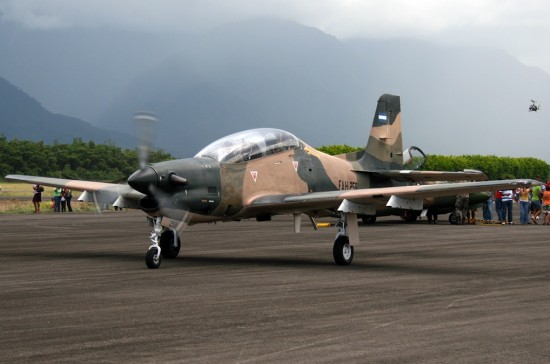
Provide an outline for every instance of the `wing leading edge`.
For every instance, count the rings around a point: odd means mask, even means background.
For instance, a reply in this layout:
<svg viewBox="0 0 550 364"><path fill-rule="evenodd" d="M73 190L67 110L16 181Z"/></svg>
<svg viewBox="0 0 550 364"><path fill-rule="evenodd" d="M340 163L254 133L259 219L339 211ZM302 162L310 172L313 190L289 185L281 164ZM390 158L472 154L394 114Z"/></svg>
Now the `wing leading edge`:
<svg viewBox="0 0 550 364"><path fill-rule="evenodd" d="M455 195L463 193L470 193L509 189L514 189L518 187L542 184L534 180L516 180L483 181L479 182L446 183L392 187L316 192L299 195L287 196L264 196L257 198L250 203L251 208L266 209L270 207L278 211L296 212L300 211L304 212L325 209L337 209L342 212L345 207L341 205L346 201L359 207L363 206L366 213L377 206L388 206L421 210L423 205L419 204L423 198Z"/></svg>
<svg viewBox="0 0 550 364"><path fill-rule="evenodd" d="M99 204L110 204L117 207L138 208L137 201L145 195L135 190L129 186L124 184L119 184L57 178L33 176L21 175L8 175L4 178L9 181L15 181L42 185L51 187L66 188L77 191L83 191L82 195L78 199L79 201L92 202Z"/></svg>
<svg viewBox="0 0 550 364"><path fill-rule="evenodd" d="M442 171L428 171L406 170L388 170L366 171L355 171L358 173L365 173L376 177L391 178L398 181L418 182L459 181L487 181L488 179L485 173L477 170L467 169L468 170L454 172Z"/></svg>

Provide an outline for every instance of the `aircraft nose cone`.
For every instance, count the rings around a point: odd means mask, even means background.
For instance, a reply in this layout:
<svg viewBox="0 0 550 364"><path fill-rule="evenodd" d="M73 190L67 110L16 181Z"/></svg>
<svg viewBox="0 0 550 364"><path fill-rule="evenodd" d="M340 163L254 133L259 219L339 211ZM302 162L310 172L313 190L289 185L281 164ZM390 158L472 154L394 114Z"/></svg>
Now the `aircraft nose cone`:
<svg viewBox="0 0 550 364"><path fill-rule="evenodd" d="M149 194L150 190L150 186L155 186L158 182L158 176L156 172L152 167L146 167L133 173L128 179L128 184L136 190L145 194Z"/></svg>

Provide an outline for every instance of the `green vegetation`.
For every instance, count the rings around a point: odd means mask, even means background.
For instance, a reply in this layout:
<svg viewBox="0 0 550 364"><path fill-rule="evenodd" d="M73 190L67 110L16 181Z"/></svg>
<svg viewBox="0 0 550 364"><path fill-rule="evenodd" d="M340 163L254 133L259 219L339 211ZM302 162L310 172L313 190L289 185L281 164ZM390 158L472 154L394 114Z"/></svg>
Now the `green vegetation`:
<svg viewBox="0 0 550 364"><path fill-rule="evenodd" d="M544 161L534 158L525 158L503 157L474 155L452 156L429 155L428 160L421 169L426 170L459 171L466 169L474 169L482 171L491 179L535 178L539 175L544 183L550 176L550 165ZM331 145L318 148L322 152L332 155L354 152L364 148L358 147L353 147L346 145Z"/></svg>
<svg viewBox="0 0 550 364"><path fill-rule="evenodd" d="M9 174L23 174L62 178L104 181L115 181L125 179L138 168L138 154L137 150L122 149L114 145L106 144L96 144L92 141L84 142L78 138L73 140L72 144L58 144L48 145L43 142L24 141L15 139L9 141L1 135L0 140L0 179ZM149 158L151 162L173 159L171 155L160 150L152 151Z"/></svg>
<svg viewBox="0 0 550 364"><path fill-rule="evenodd" d="M96 144L92 142L84 142L78 138L73 140L72 144L64 144L56 143L52 145L48 145L43 142L24 141L15 139L9 141L4 137L0 135L0 179L9 174L22 174L63 178L105 181L116 181L125 179L138 168L138 151L121 148L111 144ZM421 169L426 170L436 170L459 171L465 169L475 169L483 171L491 179L524 178L534 178L539 175L544 182L550 175L550 165L544 161L534 158L520 158L474 155L452 156L430 155L427 162ZM345 145L330 145L317 148L323 152L332 155L354 152L364 148ZM151 163L174 158L171 155L160 150L151 152L150 159Z"/></svg>
<svg viewBox="0 0 550 364"><path fill-rule="evenodd" d="M331 155L336 155L354 152L361 150L365 148L359 147L352 147L348 145L344 144L345 145L336 145L322 146L318 148L315 148L322 152Z"/></svg>
<svg viewBox="0 0 550 364"><path fill-rule="evenodd" d="M540 175L542 181L546 181L550 174L550 165L541 159L522 157L524 158L488 156L474 155L452 156L429 155L428 160L422 168L424 170L440 170L457 171L465 169L474 169L482 171L491 179L535 178Z"/></svg>

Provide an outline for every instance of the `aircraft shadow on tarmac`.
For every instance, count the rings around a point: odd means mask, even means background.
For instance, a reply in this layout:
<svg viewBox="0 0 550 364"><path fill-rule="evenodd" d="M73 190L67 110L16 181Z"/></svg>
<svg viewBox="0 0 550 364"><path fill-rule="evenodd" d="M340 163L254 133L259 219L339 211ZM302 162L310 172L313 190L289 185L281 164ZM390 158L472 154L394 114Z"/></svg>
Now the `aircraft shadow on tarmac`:
<svg viewBox="0 0 550 364"><path fill-rule="evenodd" d="M429 260L422 259L423 264L405 264L394 262L377 262L383 254L372 254L369 261L354 261L353 265L343 267L335 265L329 257L325 260L310 258L262 257L238 257L197 255L180 257L166 261L166 269L182 269L183 274L186 267L231 267L240 266L245 267L249 266L269 268L279 267L303 269L316 269L320 267L340 273L345 272L383 272L401 274L459 275L472 275L487 274L493 275L496 273L481 269L468 269L458 266L444 266L430 265ZM6 255L18 258L33 258L37 260L95 260L141 264L143 259L140 252L133 253L121 252L57 252L53 251L45 252L38 252L13 252ZM407 252L399 252L400 259L407 258ZM411 252L411 257L418 256L418 252ZM392 253L386 256L398 255ZM413 258L408 261L414 262ZM421 255L426 257L426 253Z"/></svg>
<svg viewBox="0 0 550 364"><path fill-rule="evenodd" d="M137 252L133 254L125 252L87 252L83 251L77 252L61 252L49 251L47 252L12 252L5 254L8 256L22 258L36 258L42 260L104 260L115 261L134 262L142 260L142 255Z"/></svg>
<svg viewBox="0 0 550 364"><path fill-rule="evenodd" d="M440 267L425 265L418 265L393 263L367 262L354 261L352 265L343 267L335 265L331 260L322 261L313 259L301 259L250 257L221 257L194 256L190 257L181 257L174 260L177 262L182 261L186 263L182 267L186 265L199 266L244 266L251 265L255 266L296 268L315 269L322 267L330 269L339 273L348 271L349 272L369 271L372 272L390 272L408 274L426 274L449 275L479 275L481 271L465 270L461 267Z"/></svg>

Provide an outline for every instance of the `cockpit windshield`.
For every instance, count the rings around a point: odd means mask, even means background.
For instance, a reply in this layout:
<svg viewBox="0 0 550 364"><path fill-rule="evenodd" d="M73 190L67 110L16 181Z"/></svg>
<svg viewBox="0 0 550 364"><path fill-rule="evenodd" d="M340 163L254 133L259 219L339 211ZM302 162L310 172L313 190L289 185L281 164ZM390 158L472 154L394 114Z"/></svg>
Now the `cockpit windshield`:
<svg viewBox="0 0 550 364"><path fill-rule="evenodd" d="M229 135L218 140L207 146L198 153L195 157L209 157L224 163L237 163L252 160L264 156L277 153L285 150L294 149L300 147L300 140L290 133L277 129L264 128L248 130Z"/></svg>

